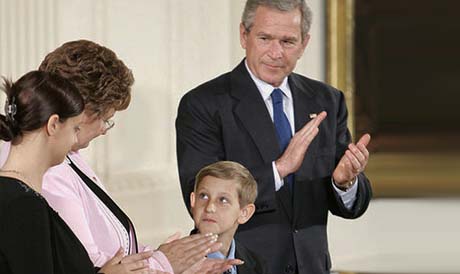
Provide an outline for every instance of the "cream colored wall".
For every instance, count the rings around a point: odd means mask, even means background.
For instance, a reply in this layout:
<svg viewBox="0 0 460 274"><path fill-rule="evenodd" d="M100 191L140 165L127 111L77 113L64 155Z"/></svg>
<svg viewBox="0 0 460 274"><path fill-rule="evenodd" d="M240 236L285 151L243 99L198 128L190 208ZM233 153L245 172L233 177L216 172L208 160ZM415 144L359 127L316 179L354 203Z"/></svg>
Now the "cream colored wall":
<svg viewBox="0 0 460 274"><path fill-rule="evenodd" d="M103 177L110 192L134 220L141 241L156 246L170 234L180 230L185 234L193 227L182 201L176 168L174 120L179 99L188 90L199 84L233 68L241 59L244 54L239 45L238 26L244 0L132 0L0 0L0 74L16 77L38 66L45 54L66 41L83 38L96 41L114 50L133 70L136 80L133 90L133 100L128 110L117 114L115 127L107 136L99 138L84 153L98 173ZM346 268L354 259L395 253L392 251L412 252L412 247L423 250L423 244L431 234L415 233L424 222L412 201L402 202L406 211L400 211L400 201L374 201L365 217L353 222L332 218L329 228L331 252L337 268ZM320 80L325 79L325 37L324 0L310 0L314 15L311 41L304 56L299 62L297 71ZM455 202L438 204L439 211L451 210L446 217L453 216L460 205ZM443 218L438 215L440 224L456 227L457 223L452 224L442 223ZM420 206L430 209L430 203L422 202ZM453 232L448 236L458 240ZM392 218L395 212L399 214L397 219ZM435 225L425 228L437 230ZM416 218L417 222L410 222L411 218Z"/></svg>
<svg viewBox="0 0 460 274"><path fill-rule="evenodd" d="M36 68L46 53L68 40L89 39L107 46L115 51L133 71L136 79L133 89L133 99L129 109L116 115L116 126L109 134L94 141L91 147L84 152L113 195L132 216L144 241L155 244L178 229L186 233L193 227L181 199L176 167L174 122L179 99L188 90L199 84L231 69L242 59L244 53L239 44L239 22L245 0L133 0L0 0L0 74L16 78L27 71ZM299 71L320 79L324 79L323 23L317 15L318 22L313 25L313 37L305 56L299 65ZM312 1L315 13L322 13L322 1Z"/></svg>

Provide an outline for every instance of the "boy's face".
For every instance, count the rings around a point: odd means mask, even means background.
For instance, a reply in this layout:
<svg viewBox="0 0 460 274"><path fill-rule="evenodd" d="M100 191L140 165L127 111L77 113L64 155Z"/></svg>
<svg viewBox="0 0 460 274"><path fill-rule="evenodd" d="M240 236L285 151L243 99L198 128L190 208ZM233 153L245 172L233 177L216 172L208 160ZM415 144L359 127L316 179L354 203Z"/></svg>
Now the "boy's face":
<svg viewBox="0 0 460 274"><path fill-rule="evenodd" d="M216 178L211 176L207 176L203 178L196 191L191 193L191 205L194 222L200 233L215 233L221 236L225 235L229 237L233 236L239 224L243 224L251 217L254 212L255 208L254 204L250 204L240 208L237 189L240 185L234 180L227 180Z"/></svg>

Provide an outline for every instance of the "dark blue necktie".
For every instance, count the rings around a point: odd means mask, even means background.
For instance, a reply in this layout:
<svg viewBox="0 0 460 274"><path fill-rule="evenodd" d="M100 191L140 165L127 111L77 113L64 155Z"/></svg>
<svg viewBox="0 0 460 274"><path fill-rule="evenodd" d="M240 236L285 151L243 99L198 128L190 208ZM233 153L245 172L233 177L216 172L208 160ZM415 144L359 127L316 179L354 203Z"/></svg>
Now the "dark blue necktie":
<svg viewBox="0 0 460 274"><path fill-rule="evenodd" d="M272 91L271 97L273 106L273 116L274 124L277 134L281 152L284 152L290 141L292 137L291 128L289 122L283 109L283 92L277 88ZM287 183L291 191L294 180L294 174L289 174L287 177Z"/></svg>

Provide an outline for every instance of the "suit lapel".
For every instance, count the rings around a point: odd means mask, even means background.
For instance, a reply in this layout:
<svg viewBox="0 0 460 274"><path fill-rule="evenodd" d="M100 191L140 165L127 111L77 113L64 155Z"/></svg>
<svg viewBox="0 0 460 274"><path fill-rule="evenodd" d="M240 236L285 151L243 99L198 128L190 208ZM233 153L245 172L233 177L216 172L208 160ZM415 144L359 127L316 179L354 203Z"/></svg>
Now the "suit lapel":
<svg viewBox="0 0 460 274"><path fill-rule="evenodd" d="M296 78L299 76L292 74L288 79L289 84L293 97L294 109L295 131L296 132L302 129L308 122L312 120L310 114L318 114L325 109L317 103L315 99L314 92L310 86L304 84ZM316 153L317 145L318 141L314 140L309 147L307 151L306 157L303 164L312 160L312 156Z"/></svg>
<svg viewBox="0 0 460 274"><path fill-rule="evenodd" d="M256 145L265 163L266 162L271 162L279 157L280 153L274 126L265 104L261 95L246 69L244 62L243 60L232 72L231 77L231 94L239 101L236 105L235 110L235 114L242 123Z"/></svg>
<svg viewBox="0 0 460 274"><path fill-rule="evenodd" d="M238 100L235 110L235 114L240 120L250 135L265 163L271 162L277 159L281 155L274 125L263 99L256 85L250 76L243 61L232 71L231 78L231 95ZM292 199L287 189L282 188L277 192L277 196L290 220L292 220Z"/></svg>

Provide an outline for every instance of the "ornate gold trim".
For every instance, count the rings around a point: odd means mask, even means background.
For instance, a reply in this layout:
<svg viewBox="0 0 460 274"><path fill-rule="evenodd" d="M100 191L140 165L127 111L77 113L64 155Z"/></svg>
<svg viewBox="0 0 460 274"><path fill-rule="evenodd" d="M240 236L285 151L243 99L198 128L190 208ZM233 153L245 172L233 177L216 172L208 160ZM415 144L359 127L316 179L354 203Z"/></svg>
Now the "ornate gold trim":
<svg viewBox="0 0 460 274"><path fill-rule="evenodd" d="M326 53L327 62L326 81L331 85L343 91L345 95L347 106L351 114L353 113L354 107L353 100L354 102L353 45L353 16L353 12L354 0L327 0L327 55ZM354 115L349 115L349 127L353 135L354 132Z"/></svg>

